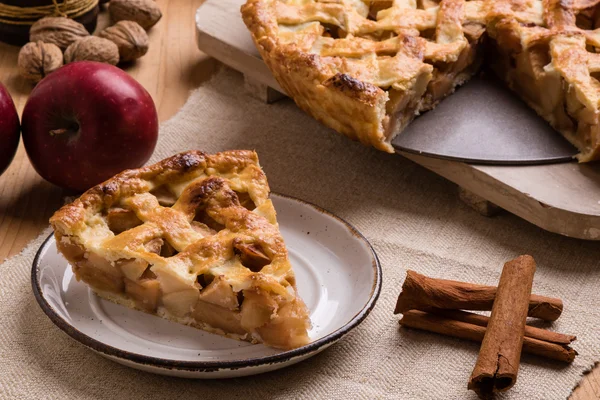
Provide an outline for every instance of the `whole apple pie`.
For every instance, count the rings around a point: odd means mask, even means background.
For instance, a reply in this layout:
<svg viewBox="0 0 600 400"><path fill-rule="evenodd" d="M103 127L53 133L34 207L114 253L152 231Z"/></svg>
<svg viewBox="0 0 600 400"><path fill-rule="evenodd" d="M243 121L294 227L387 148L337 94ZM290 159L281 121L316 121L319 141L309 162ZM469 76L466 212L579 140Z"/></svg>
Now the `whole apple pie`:
<svg viewBox="0 0 600 400"><path fill-rule="evenodd" d="M76 278L86 283L102 298L184 324L229 337L284 349L297 348L310 342L307 332L310 326L307 308L297 292L295 278L283 239L279 231L266 177L259 166L257 155L251 151L232 151L209 155L199 151L188 151L143 168L125 171L84 193L80 198L58 210L50 220L55 232L57 248L71 264Z"/></svg>
<svg viewBox="0 0 600 400"><path fill-rule="evenodd" d="M390 142L420 113L432 109L438 102L472 77L484 61L525 101L581 151L578 157L581 162L600 158L599 107L600 85L600 17L599 0L308 0L249 0L242 8L242 15L264 60L284 90L301 108L326 125L354 139L388 152L394 152Z"/></svg>

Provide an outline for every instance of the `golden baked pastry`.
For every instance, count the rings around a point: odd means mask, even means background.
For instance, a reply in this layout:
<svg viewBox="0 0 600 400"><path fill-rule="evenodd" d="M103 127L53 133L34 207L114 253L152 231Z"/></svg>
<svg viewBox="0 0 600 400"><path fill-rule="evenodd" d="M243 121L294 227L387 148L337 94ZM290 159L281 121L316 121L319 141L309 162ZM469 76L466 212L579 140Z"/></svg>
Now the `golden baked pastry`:
<svg viewBox="0 0 600 400"><path fill-rule="evenodd" d="M249 0L242 8L242 15L264 60L284 90L301 108L326 125L352 138L385 151L394 152L390 142L421 112L429 110L477 72L482 62L488 61L509 86L582 152L577 156L581 162L600 158L600 137L598 124L600 84L598 80L600 38L597 0Z"/></svg>
<svg viewBox="0 0 600 400"><path fill-rule="evenodd" d="M57 248L71 264L76 278L86 283L102 298L184 324L229 337L284 349L297 348L310 342L307 332L310 326L307 308L297 293L295 279L284 242L279 231L266 177L259 166L257 155L251 151L232 151L209 155L199 151L189 151L137 170L128 170L89 190L78 199L57 211L49 220L55 231Z"/></svg>

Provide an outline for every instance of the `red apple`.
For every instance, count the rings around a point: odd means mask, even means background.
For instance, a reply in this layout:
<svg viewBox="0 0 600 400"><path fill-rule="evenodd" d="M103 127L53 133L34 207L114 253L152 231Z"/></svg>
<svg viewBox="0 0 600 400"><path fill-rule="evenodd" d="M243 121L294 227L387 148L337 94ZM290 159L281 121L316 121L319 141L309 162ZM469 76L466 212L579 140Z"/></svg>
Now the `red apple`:
<svg viewBox="0 0 600 400"><path fill-rule="evenodd" d="M13 101L7 89L0 83L0 175L4 172L11 162L16 152L18 146L20 134L20 125L18 115Z"/></svg>
<svg viewBox="0 0 600 400"><path fill-rule="evenodd" d="M25 106L22 117L23 141L30 160L37 172L45 179L61 187L77 191L83 191L126 169L141 167L152 155L158 136L158 119L155 106L149 93L129 75L118 68L107 64L84 61L69 64L57 70L39 82L32 92Z"/></svg>

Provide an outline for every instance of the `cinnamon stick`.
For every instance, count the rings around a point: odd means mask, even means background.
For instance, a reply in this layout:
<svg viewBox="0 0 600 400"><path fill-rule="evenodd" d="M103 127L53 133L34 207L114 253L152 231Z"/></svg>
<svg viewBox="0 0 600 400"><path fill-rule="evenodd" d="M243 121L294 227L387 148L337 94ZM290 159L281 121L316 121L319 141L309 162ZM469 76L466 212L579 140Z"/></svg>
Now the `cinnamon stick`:
<svg viewBox="0 0 600 400"><path fill-rule="evenodd" d="M525 327L525 336L528 337L533 338L552 343L563 344L569 344L575 340L576 340L576 336L559 333L531 326L527 325ZM435 314L445 316L445 317L469 323L483 327L487 327L490 318L482 315L456 310L432 310L431 312Z"/></svg>
<svg viewBox="0 0 600 400"><path fill-rule="evenodd" d="M417 310L411 310L404 313L399 323L403 326L427 331L481 343L484 337L489 317L461 311L449 310L437 310L430 313ZM568 346L576 337L529 326L526 325L522 351L527 353L554 360L571 363L577 354L575 350Z"/></svg>
<svg viewBox="0 0 600 400"><path fill-rule="evenodd" d="M536 264L531 256L524 255L506 263L501 275L488 324L482 343L477 361L468 384L468 389L475 391L482 398L487 398L495 392L501 392L509 389L516 383L523 342L529 303Z"/></svg>
<svg viewBox="0 0 600 400"><path fill-rule="evenodd" d="M395 314L414 309L428 311L433 308L448 309L481 310L491 310L497 291L496 287L461 282L449 280L430 278L409 269L396 305ZM562 314L563 304L560 299L541 296L532 294L529 300L529 307L528 316L550 321L554 321Z"/></svg>

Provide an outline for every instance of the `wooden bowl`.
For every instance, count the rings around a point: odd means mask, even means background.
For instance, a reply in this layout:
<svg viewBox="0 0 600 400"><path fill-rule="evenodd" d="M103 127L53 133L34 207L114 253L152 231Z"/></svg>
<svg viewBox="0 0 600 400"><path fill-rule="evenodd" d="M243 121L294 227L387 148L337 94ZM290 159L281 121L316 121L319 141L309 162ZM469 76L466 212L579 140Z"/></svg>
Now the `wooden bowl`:
<svg viewBox="0 0 600 400"><path fill-rule="evenodd" d="M22 46L29 41L29 33L30 25L18 25L3 23L0 22L0 41L14 45ZM77 21L83 24L91 34L95 30L97 22L97 16L100 8L97 5L94 9L75 19ZM53 4L53 0L0 0L0 4L23 7L31 7L51 5Z"/></svg>

